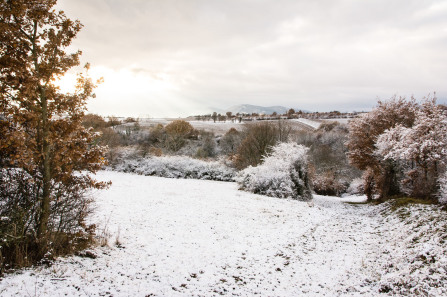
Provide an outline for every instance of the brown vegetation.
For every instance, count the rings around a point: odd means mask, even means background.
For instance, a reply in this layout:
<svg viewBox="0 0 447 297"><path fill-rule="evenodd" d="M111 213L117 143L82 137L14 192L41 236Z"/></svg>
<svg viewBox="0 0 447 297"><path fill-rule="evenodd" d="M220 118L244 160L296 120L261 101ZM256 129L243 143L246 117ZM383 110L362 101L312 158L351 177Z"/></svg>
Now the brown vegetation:
<svg viewBox="0 0 447 297"><path fill-rule="evenodd" d="M237 151L234 164L236 168L241 169L251 166L255 166L261 163L262 157L271 151L272 147L279 141L279 131L275 124L271 122L263 122L246 125L244 133L244 137Z"/></svg>
<svg viewBox="0 0 447 297"><path fill-rule="evenodd" d="M166 126L165 129L166 134L165 145L167 148L175 152L177 151L185 145L186 139L193 136L194 129L191 124L183 120L175 120Z"/></svg>
<svg viewBox="0 0 447 297"><path fill-rule="evenodd" d="M68 55L64 50L69 45L82 26L79 22L68 19L63 13L52 10L57 1L49 0L32 1L18 0L16 1L2 1L0 5L0 48L1 54L0 85L0 116L2 137L0 142L1 160L0 176L2 187L1 196L2 202L0 231L2 240L0 260L1 269L28 264L44 257L51 257L77 246L77 242L91 235L92 228L87 227L84 220L88 212L89 199L84 195L88 188L101 188L107 185L91 179L87 172L96 172L104 163L104 148L94 145L96 135L81 126L87 99L93 96L95 84L84 74L79 74L76 93L72 94L62 94L54 84L54 80L79 63L80 51Z"/></svg>

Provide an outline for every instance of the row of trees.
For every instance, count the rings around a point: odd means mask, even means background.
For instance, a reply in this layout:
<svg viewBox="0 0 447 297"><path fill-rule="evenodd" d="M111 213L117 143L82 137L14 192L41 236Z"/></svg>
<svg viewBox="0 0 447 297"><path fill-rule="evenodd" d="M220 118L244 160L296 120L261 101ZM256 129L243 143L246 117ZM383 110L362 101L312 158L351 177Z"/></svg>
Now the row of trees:
<svg viewBox="0 0 447 297"><path fill-rule="evenodd" d="M272 112L271 114L247 113L238 113L234 114L231 112L227 112L224 114L214 112L211 114L203 115L199 115L195 116L196 120L208 121L213 120L213 122L223 122L228 121L237 122L257 120L268 120L291 119L303 118L314 119L326 119L349 118L354 118L363 113L364 112L341 112L337 111L323 112L308 112L300 110L296 111L292 108L291 108L281 115L276 112Z"/></svg>
<svg viewBox="0 0 447 297"><path fill-rule="evenodd" d="M415 197L428 198L434 198L439 191L439 181L446 168L447 154L447 118L445 106L436 104L436 98L428 97L418 104L414 98L408 99L395 97L386 102L379 101L378 106L371 112L351 122L349 129L349 137L347 145L349 149L349 158L352 164L364 171L364 183L365 191L369 199L377 198L384 199L390 196L404 194Z"/></svg>

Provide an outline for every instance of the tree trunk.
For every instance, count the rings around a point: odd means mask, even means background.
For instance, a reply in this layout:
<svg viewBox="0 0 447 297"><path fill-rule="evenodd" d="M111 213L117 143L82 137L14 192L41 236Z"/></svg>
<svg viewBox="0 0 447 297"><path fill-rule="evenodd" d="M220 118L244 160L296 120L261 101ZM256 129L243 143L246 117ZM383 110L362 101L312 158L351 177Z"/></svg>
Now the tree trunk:
<svg viewBox="0 0 447 297"><path fill-rule="evenodd" d="M42 194L40 204L40 215L38 224L37 237L40 255L43 256L47 250L47 240L48 224L50 213L50 204L51 182L50 157L49 128L48 117L47 100L44 87L39 86L42 112L41 114L42 128L42 165L41 169L42 179Z"/></svg>
<svg viewBox="0 0 447 297"><path fill-rule="evenodd" d="M39 204L39 212L40 212L37 224L37 242L40 256L44 256L47 250L48 243L47 239L49 216L50 218L50 202L51 186L50 153L49 125L48 106L48 100L46 92L46 85L41 85L41 82L38 82L37 89L40 101L41 113L40 111L41 130L42 132L40 141L41 143L41 165L39 169L42 177L42 194L38 202ZM37 35L38 23L36 19L33 23L33 32L32 36L27 36L32 44L32 54L34 67L37 74L40 75L39 63L37 49Z"/></svg>

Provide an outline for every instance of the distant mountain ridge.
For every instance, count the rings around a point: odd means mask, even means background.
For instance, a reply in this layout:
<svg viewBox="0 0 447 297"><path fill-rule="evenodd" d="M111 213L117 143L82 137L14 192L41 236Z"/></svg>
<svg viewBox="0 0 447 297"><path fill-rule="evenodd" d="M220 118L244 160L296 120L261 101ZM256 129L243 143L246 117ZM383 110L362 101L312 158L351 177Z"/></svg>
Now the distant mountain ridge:
<svg viewBox="0 0 447 297"><path fill-rule="evenodd" d="M238 105L235 105L230 107L225 110L225 112L231 112L234 114L241 113L250 114L254 113L261 114L272 114L274 111L278 114L282 114L287 113L287 111L291 108L289 108L282 106L274 106L266 107L254 105L246 104L242 104Z"/></svg>

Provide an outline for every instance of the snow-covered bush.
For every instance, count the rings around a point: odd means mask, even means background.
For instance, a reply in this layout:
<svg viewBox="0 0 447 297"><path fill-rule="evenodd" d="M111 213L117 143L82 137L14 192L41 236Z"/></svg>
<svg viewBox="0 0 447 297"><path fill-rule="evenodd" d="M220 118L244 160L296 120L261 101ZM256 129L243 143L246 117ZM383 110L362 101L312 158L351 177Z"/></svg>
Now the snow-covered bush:
<svg viewBox="0 0 447 297"><path fill-rule="evenodd" d="M35 236L38 229L38 219L41 214L36 204L37 198L42 196L42 187L40 181L21 168L0 168L0 273L11 268L31 265L40 259L36 252ZM52 182L53 193L51 197L50 205L51 213L48 220L49 239L48 250L45 256L48 260L59 254L70 254L78 250L84 249L93 240L94 225L86 226L86 220L92 209L92 199L86 194L87 190L83 189L74 182L68 182L64 184L60 182ZM79 175L72 178L85 178Z"/></svg>
<svg viewBox="0 0 447 297"><path fill-rule="evenodd" d="M402 125L397 125L381 134L377 139L376 146L376 155L380 156L385 160L392 160L401 167L405 175L400 184L402 192L408 195L419 197L429 197L436 193L439 174L446 165L447 155L447 116L445 113L444 108L437 104L435 98L427 98L415 111L416 119L411 127L406 127Z"/></svg>
<svg viewBox="0 0 447 297"><path fill-rule="evenodd" d="M251 166L240 172L236 179L242 189L248 191L269 196L283 198L292 198L300 200L309 200L312 198L311 189L308 178L307 148L295 143L281 143L272 148L272 153L263 158L263 163L255 168Z"/></svg>
<svg viewBox="0 0 447 297"><path fill-rule="evenodd" d="M364 192L364 183L362 178L357 178L353 180L352 180L346 192L350 195L356 195L363 194Z"/></svg>
<svg viewBox="0 0 447 297"><path fill-rule="evenodd" d="M311 176L312 183L314 192L319 195L336 196L341 196L341 194L345 193L349 184L348 182L343 182L343 181L334 170L328 170L321 173L322 174L317 174L313 173Z"/></svg>
<svg viewBox="0 0 447 297"><path fill-rule="evenodd" d="M215 161L210 162L191 158L186 156L165 156L161 157L137 158L127 158L123 159L111 169L118 171L125 172L130 172L148 176L157 176L171 178L200 179L206 180L229 181L233 181L235 173L234 170L219 162Z"/></svg>

